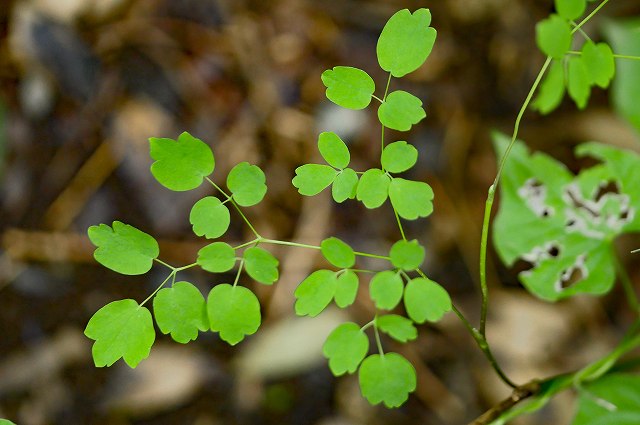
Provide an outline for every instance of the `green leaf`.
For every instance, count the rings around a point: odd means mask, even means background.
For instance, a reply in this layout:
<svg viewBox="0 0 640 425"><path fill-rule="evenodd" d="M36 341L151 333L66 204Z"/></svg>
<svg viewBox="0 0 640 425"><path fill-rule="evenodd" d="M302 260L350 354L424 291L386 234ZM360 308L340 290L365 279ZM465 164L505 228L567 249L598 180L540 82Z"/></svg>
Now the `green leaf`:
<svg viewBox="0 0 640 425"><path fill-rule="evenodd" d="M313 196L318 194L332 183L338 174L339 172L330 166L318 164L306 164L299 167L295 170L296 175L292 181L293 186L297 188L299 193L306 196Z"/></svg>
<svg viewBox="0 0 640 425"><path fill-rule="evenodd" d="M340 325L331 332L327 338L323 346L323 354L329 361L329 366L334 376L340 376L346 373L354 373L368 352L369 346L369 341L366 335L357 324L351 322L347 322Z"/></svg>
<svg viewBox="0 0 640 425"><path fill-rule="evenodd" d="M425 257L425 248L416 240L409 241L403 240L398 241L391 247L390 252L391 263L396 267L407 271L416 269L421 265Z"/></svg>
<svg viewBox="0 0 640 425"><path fill-rule="evenodd" d="M548 114L557 108L560 104L564 96L565 89L564 72L564 66L562 61L553 61L540 86L539 91L532 105L533 108L543 114Z"/></svg>
<svg viewBox="0 0 640 425"><path fill-rule="evenodd" d="M146 273L151 269L153 262L159 255L159 245L153 237L129 225L115 220L110 227L105 224L88 227L88 237L97 248L94 253L94 258L102 265L121 274L130 275L138 275Z"/></svg>
<svg viewBox="0 0 640 425"><path fill-rule="evenodd" d="M333 182L332 191L332 197L336 202L341 203L348 199L352 199L356 197L356 193L358 181L358 176L356 172L350 168L346 168L338 173Z"/></svg>
<svg viewBox="0 0 640 425"><path fill-rule="evenodd" d="M147 358L155 339L155 333L151 314L147 308L139 306L137 302L131 299L126 299L109 303L97 311L89 321L84 333L89 338L95 340L92 350L93 359L96 367L110 366L121 358L133 369L144 359Z"/></svg>
<svg viewBox="0 0 640 425"><path fill-rule="evenodd" d="M587 67L582 57L570 57L568 61L568 92L570 96L575 102L579 109L586 107L590 94L591 81Z"/></svg>
<svg viewBox="0 0 640 425"><path fill-rule="evenodd" d="M246 271L250 277L261 283L270 285L277 281L279 276L278 268L279 262L270 252L258 247L252 247L246 249L244 252L244 266Z"/></svg>
<svg viewBox="0 0 640 425"><path fill-rule="evenodd" d="M184 131L176 140L165 138L150 138L150 157L155 160L150 169L156 180L164 186L174 191L185 191L197 188L202 182L204 178L213 172L215 164L213 153L207 144Z"/></svg>
<svg viewBox="0 0 640 425"><path fill-rule="evenodd" d="M555 6L556 10L561 17L568 20L573 20L578 18L583 15L586 9L586 0L555 0Z"/></svg>
<svg viewBox="0 0 640 425"><path fill-rule="evenodd" d="M376 325L379 330L387 334L396 340L403 343L417 339L417 330L412 321L402 316L393 314L378 316L376 319Z"/></svg>
<svg viewBox="0 0 640 425"><path fill-rule="evenodd" d="M393 178L389 186L389 197L394 208L401 217L408 220L413 220L422 217L428 217L433 211L433 205L432 201L434 196L432 189L427 183L408 180L400 178Z"/></svg>
<svg viewBox="0 0 640 425"><path fill-rule="evenodd" d="M323 240L321 243L321 253L330 263L336 267L343 269L351 268L355 263L355 254L352 248L347 244L341 240L335 237L331 237Z"/></svg>
<svg viewBox="0 0 640 425"><path fill-rule="evenodd" d="M404 295L404 300L405 308L409 317L416 323L424 323L425 321L436 322L440 320L445 313L451 311L452 307L452 302L446 290L436 283L426 278L416 278L408 282L405 288Z"/></svg>
<svg viewBox="0 0 640 425"><path fill-rule="evenodd" d="M300 316L309 316L314 317L321 313L329 304L335 295L337 284L337 280L336 273L329 270L317 270L304 279L296 289L294 295L296 299L295 306L296 314Z"/></svg>
<svg viewBox="0 0 640 425"><path fill-rule="evenodd" d="M215 242L202 248L198 251L197 264L204 270L214 273L222 273L233 269L236 261L235 250L228 244L224 242Z"/></svg>
<svg viewBox="0 0 640 425"><path fill-rule="evenodd" d="M400 131L408 131L414 125L426 117L426 113L422 107L422 101L413 95L405 91L398 90L391 93L387 96L384 102L380 106L378 110L378 117L380 122L386 127Z"/></svg>
<svg viewBox="0 0 640 425"><path fill-rule="evenodd" d="M572 425L636 425L640 423L640 394L638 390L640 386L640 376L628 374L610 374L586 385L579 395L577 411Z"/></svg>
<svg viewBox="0 0 640 425"><path fill-rule="evenodd" d="M402 298L403 292L403 282L398 272L389 270L376 273L370 282L370 296L378 309L390 310L396 307Z"/></svg>
<svg viewBox="0 0 640 425"><path fill-rule="evenodd" d="M232 286L228 284L220 284L211 289L207 299L207 309L210 326L212 331L220 333L220 338L231 345L235 345L244 339L245 336L254 334L258 329L261 323L260 303L254 293L247 288L240 286Z"/></svg>
<svg viewBox="0 0 640 425"><path fill-rule="evenodd" d="M436 30L429 26L431 22L431 15L428 9L422 8L417 10L412 15L409 10L405 9L396 12L388 21L384 27L378 40L376 50L379 63L382 69L389 72L395 77L401 77L419 68L425 61L431 52L437 35Z"/></svg>
<svg viewBox="0 0 640 425"><path fill-rule="evenodd" d="M611 80L615 74L615 64L614 55L608 44L604 43L600 43L596 44L588 40L582 47L582 59L588 73L591 84L594 84L604 89L608 87Z"/></svg>
<svg viewBox="0 0 640 425"><path fill-rule="evenodd" d="M357 294L359 284L359 280L357 274L350 270L344 270L337 278L337 284L334 297L336 303L340 308L344 308L350 305L355 301Z"/></svg>
<svg viewBox="0 0 640 425"><path fill-rule="evenodd" d="M266 180L264 172L256 165L252 165L247 162L241 162L232 168L227 177L227 186L232 193L232 196L238 205L247 207L258 204L264 197L267 191Z"/></svg>
<svg viewBox="0 0 640 425"><path fill-rule="evenodd" d="M398 141L390 144L385 147L382 153L381 160L382 167L387 171L393 173L401 173L411 168L416 164L418 156L418 151L413 145L409 144L405 141Z"/></svg>
<svg viewBox="0 0 640 425"><path fill-rule="evenodd" d="M558 15L552 14L546 19L539 22L536 26L536 41L539 48L545 55L550 56L555 59L562 59L566 52L570 49L572 37L571 29L567 21Z"/></svg>
<svg viewBox="0 0 640 425"><path fill-rule="evenodd" d="M181 281L173 284L171 288L163 288L156 295L153 301L153 310L156 321L162 333L171 335L174 340L184 344L198 337L198 331L207 331L209 328L206 304L205 300L199 289L187 281Z"/></svg>
<svg viewBox="0 0 640 425"><path fill-rule="evenodd" d="M348 148L339 136L332 132L324 132L319 135L318 144L318 148L322 156L328 164L335 168L342 169L348 166L350 159L350 154Z"/></svg>
<svg viewBox="0 0 640 425"><path fill-rule="evenodd" d="M327 98L338 105L345 108L358 110L365 108L369 105L375 90L375 84L373 79L364 71L358 68L342 66L336 66L331 70L327 70L322 73L321 77L323 84L327 87L326 94Z"/></svg>
<svg viewBox="0 0 640 425"><path fill-rule="evenodd" d="M616 112L632 124L636 130L640 132L640 108L638 108L638 93L640 93L640 61L632 60L618 59L615 79L612 86L612 100ZM640 17L628 19L608 20L603 25L605 35L615 51L629 55L640 56L640 33L638 29L640 25Z"/></svg>
<svg viewBox="0 0 640 425"><path fill-rule="evenodd" d="M358 200L362 202L367 208L371 209L380 207L386 200L388 196L388 190L391 178L379 169L369 169L361 176L357 188L356 196Z"/></svg>
<svg viewBox="0 0 640 425"><path fill-rule="evenodd" d="M9 420L5 419L0 419L0 425L16 425L15 423Z"/></svg>
<svg viewBox="0 0 640 425"><path fill-rule="evenodd" d="M371 404L378 404L382 402L389 408L399 407L408 400L408 395L416 389L417 381L416 372L412 364L402 356L396 353L387 353L383 355L376 354L368 357L363 361L359 371L359 381L362 394Z"/></svg>
<svg viewBox="0 0 640 425"><path fill-rule="evenodd" d="M230 214L228 208L217 198L212 196L208 196L195 203L191 210L189 218L193 228L193 232L198 236L204 236L209 239L220 237L227 231L230 223Z"/></svg>

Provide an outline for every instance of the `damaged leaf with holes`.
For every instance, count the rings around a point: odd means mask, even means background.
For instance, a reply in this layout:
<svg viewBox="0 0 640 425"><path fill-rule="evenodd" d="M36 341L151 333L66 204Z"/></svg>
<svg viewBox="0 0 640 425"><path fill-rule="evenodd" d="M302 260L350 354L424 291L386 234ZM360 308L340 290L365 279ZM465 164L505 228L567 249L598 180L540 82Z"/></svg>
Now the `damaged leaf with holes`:
<svg viewBox="0 0 640 425"><path fill-rule="evenodd" d="M519 259L530 264L530 268L518 274L521 282L532 294L551 302L580 293L603 294L610 290L615 280L615 274L612 242L619 234L640 231L640 218L637 213L640 208L640 180L633 177L640 168L640 157L634 153L598 143L585 143L575 148L578 157L588 156L600 160L599 164L583 170L576 176L561 163L541 152L530 153L523 142L517 141L505 166L500 192L500 206L493 229L495 247L502 260L510 267ZM494 141L499 159L510 141L505 135L495 133Z"/></svg>

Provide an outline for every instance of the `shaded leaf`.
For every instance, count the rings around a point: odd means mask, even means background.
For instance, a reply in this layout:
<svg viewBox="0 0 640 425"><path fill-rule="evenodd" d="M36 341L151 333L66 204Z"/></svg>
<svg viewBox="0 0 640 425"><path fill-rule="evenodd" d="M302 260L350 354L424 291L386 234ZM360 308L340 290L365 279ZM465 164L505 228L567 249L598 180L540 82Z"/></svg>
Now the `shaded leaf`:
<svg viewBox="0 0 640 425"><path fill-rule="evenodd" d="M572 425L637 425L640 421L640 394L638 390L640 386L640 376L627 374L611 374L602 377L594 382L587 384L579 394L577 412Z"/></svg>
<svg viewBox="0 0 640 425"><path fill-rule="evenodd" d="M540 86L539 92L532 104L533 108L543 114L548 114L559 106L564 96L565 91L564 68L562 61L556 61L554 60L551 65Z"/></svg>
<svg viewBox="0 0 640 425"><path fill-rule="evenodd" d="M409 393L413 392L416 388L417 381L415 369L411 363L398 353L387 353L383 355L376 354L368 357L363 361L359 371L359 382L362 394L371 404L378 404L382 402L389 408L398 407L407 401Z"/></svg>
<svg viewBox="0 0 640 425"><path fill-rule="evenodd" d="M336 66L331 70L327 70L322 73L321 77L323 84L327 87L326 94L327 98L338 105L349 109L353 109L357 110L365 108L369 105L375 90L375 84L372 78L364 71L357 68L342 66Z"/></svg>
<svg viewBox="0 0 640 425"><path fill-rule="evenodd" d="M539 22L536 26L536 41L539 48L545 55L550 56L555 59L562 59L566 52L570 49L572 37L571 29L567 21L558 15L552 14L546 19Z"/></svg>
<svg viewBox="0 0 640 425"><path fill-rule="evenodd" d="M573 20L578 18L583 15L586 9L586 0L555 0L555 6L556 10L560 16L568 20Z"/></svg>
<svg viewBox="0 0 640 425"><path fill-rule="evenodd" d="M164 288L159 291L154 298L153 303L153 310L156 321L162 333L171 335L174 340L183 344L196 339L198 336L198 331L207 331L209 328L207 313L206 302L199 289L190 283L185 281L181 281L173 284L171 288Z"/></svg>
<svg viewBox="0 0 640 425"><path fill-rule="evenodd" d="M232 197L239 206L250 206L258 204L264 197L267 191L266 178L263 171L256 165L252 165L247 162L241 162L232 168L227 177L227 186L232 193Z"/></svg>
<svg viewBox="0 0 640 425"><path fill-rule="evenodd" d="M235 345L244 339L246 335L252 335L257 331L261 323L260 303L254 293L247 288L239 286L232 286L228 284L220 284L211 289L207 299L207 309L210 326L212 331L221 333L219 337L231 345Z"/></svg>
<svg viewBox="0 0 640 425"><path fill-rule="evenodd" d="M440 320L445 313L451 311L452 307L452 303L449 295L447 291L435 282L425 278L416 278L408 282L405 288L404 295L404 300L405 308L409 317L416 323L423 323L426 321L435 322Z"/></svg>
<svg viewBox="0 0 640 425"><path fill-rule="evenodd" d="M227 231L230 223L230 214L228 208L217 198L212 196L208 196L201 199L195 203L191 210L189 218L193 228L193 232L198 236L204 236L209 239L220 237Z"/></svg>
<svg viewBox="0 0 640 425"><path fill-rule="evenodd" d="M295 170L296 175L292 181L293 186L297 188L299 193L306 196L313 196L318 194L332 183L338 174L339 172L330 166L318 164L306 164L299 167Z"/></svg>
<svg viewBox="0 0 640 425"><path fill-rule="evenodd" d="M570 57L568 61L568 66L567 70L568 76L568 92L570 96L574 101L580 110L586 107L590 95L591 87L591 81L587 67L582 57Z"/></svg>
<svg viewBox="0 0 640 425"><path fill-rule="evenodd" d="M611 80L615 74L615 62L613 52L607 43L600 43L596 44L588 40L582 47L582 59L591 83L602 88L607 88Z"/></svg>
<svg viewBox="0 0 640 425"><path fill-rule="evenodd" d="M386 127L400 131L408 131L414 125L426 117L426 113L422 107L422 101L413 95L405 91L398 90L391 93L387 96L384 102L380 106L378 110L378 117L380 122Z"/></svg>
<svg viewBox="0 0 640 425"><path fill-rule="evenodd" d="M367 337L358 325L352 322L348 322L342 324L332 331L326 340L323 346L323 354L329 361L329 366L334 376L340 376L346 373L354 373L368 352L369 346L369 341Z"/></svg>

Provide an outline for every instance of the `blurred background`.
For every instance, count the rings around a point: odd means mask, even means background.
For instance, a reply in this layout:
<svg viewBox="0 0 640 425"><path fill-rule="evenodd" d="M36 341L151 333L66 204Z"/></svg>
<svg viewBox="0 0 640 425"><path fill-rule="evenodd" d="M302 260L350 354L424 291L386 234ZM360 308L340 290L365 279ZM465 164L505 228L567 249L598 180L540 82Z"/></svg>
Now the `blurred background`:
<svg viewBox="0 0 640 425"><path fill-rule="evenodd" d="M334 205L327 191L313 198L299 196L290 181L297 166L320 159L315 145L319 131L334 131L349 143L356 170L371 167L379 157L379 128L374 109L348 112L325 100L320 72L339 64L365 68L381 86L386 78L376 63L375 42L386 20L400 8L430 7L439 38L425 66L392 85L415 93L424 102L428 117L409 134L390 134L388 141L404 138L420 149L419 163L410 177L429 182L435 191L435 211L429 219L408 223L404 229L427 247L426 273L447 288L459 308L474 322L478 316L477 270L480 229L486 193L496 171L489 135L492 128L510 132L517 112L544 60L535 47L534 24L552 11L551 0L447 0L443 1L347 0L6 0L0 1L0 415L22 425L67 424L291 424L346 425L373 424L465 424L508 394L453 313L436 325L421 326L418 342L401 346L386 338L383 345L408 357L418 368L418 389L402 408L393 410L370 406L360 395L356 376L333 378L320 351L325 337L343 319L367 323L375 312L365 295L348 311L329 310L313 320L293 317L293 292L299 281L322 264L317 253L296 249L272 249L281 261L281 281L271 288L258 287L243 276L242 282L256 290L264 308L261 331L232 348L210 332L184 346L159 333L150 357L133 371L120 361L110 368L94 368L90 341L82 333L91 315L106 303L123 298L145 299L165 276L161 269L136 277L121 276L96 264L85 230L91 225L121 220L159 238L162 259L176 266L190 264L206 241L193 236L187 216L193 203L210 191L207 187L177 194L160 186L149 173L148 137L174 137L186 130L210 144L217 162L213 179L222 184L229 169L241 160L259 164L266 172L269 191L264 201L246 212L263 236L315 244L334 234L363 251L384 253L399 236L389 206L370 212L354 201ZM488 270L491 287L489 337L504 368L517 383L582 366L610 350L632 319L619 288L600 300L586 297L551 305L538 301L521 289L515 271L503 268L491 250ZM595 89L587 111L580 114L569 100L549 117L526 113L520 138L579 170L571 149L580 142L593 139L638 151L637 135L611 108L607 93ZM602 21L640 15L640 4L634 0L612 1L585 29L597 41ZM522 419L521 424L566 424L572 417L572 393L563 394L537 417ZM636 284L640 282L638 259L627 252L639 246L637 237L618 240L621 258ZM179 275L207 292L212 285L234 278L189 269ZM236 217L225 240L234 245L251 239L250 231ZM363 261L363 269L380 267Z"/></svg>

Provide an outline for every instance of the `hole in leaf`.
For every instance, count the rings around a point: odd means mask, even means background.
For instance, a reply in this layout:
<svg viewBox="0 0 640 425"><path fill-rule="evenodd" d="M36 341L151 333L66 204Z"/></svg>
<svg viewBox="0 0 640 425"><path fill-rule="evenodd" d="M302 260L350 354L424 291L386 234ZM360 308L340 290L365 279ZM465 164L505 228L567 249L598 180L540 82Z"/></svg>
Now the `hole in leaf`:
<svg viewBox="0 0 640 425"><path fill-rule="evenodd" d="M566 269L561 273L560 278L558 282L556 282L556 291L561 293L561 291L569 288L587 278L588 274L588 271L585 265L586 259L586 255L582 254L577 257L576 261L573 265Z"/></svg>
<svg viewBox="0 0 640 425"><path fill-rule="evenodd" d="M547 251L551 258L557 258L560 252L560 248L554 245L553 246L552 245L548 251Z"/></svg>
<svg viewBox="0 0 640 425"><path fill-rule="evenodd" d="M535 178L531 178L526 180L523 186L518 191L518 195L525 201L527 205L532 211L535 214L539 217L548 217L554 215L554 209L545 204L547 190L545 185Z"/></svg>
<svg viewBox="0 0 640 425"><path fill-rule="evenodd" d="M615 194L619 194L620 192L617 183L613 182L614 181L610 181L605 184L603 185L604 184L599 185L598 191L597 192L595 196L595 201L597 202L606 194L610 193Z"/></svg>

